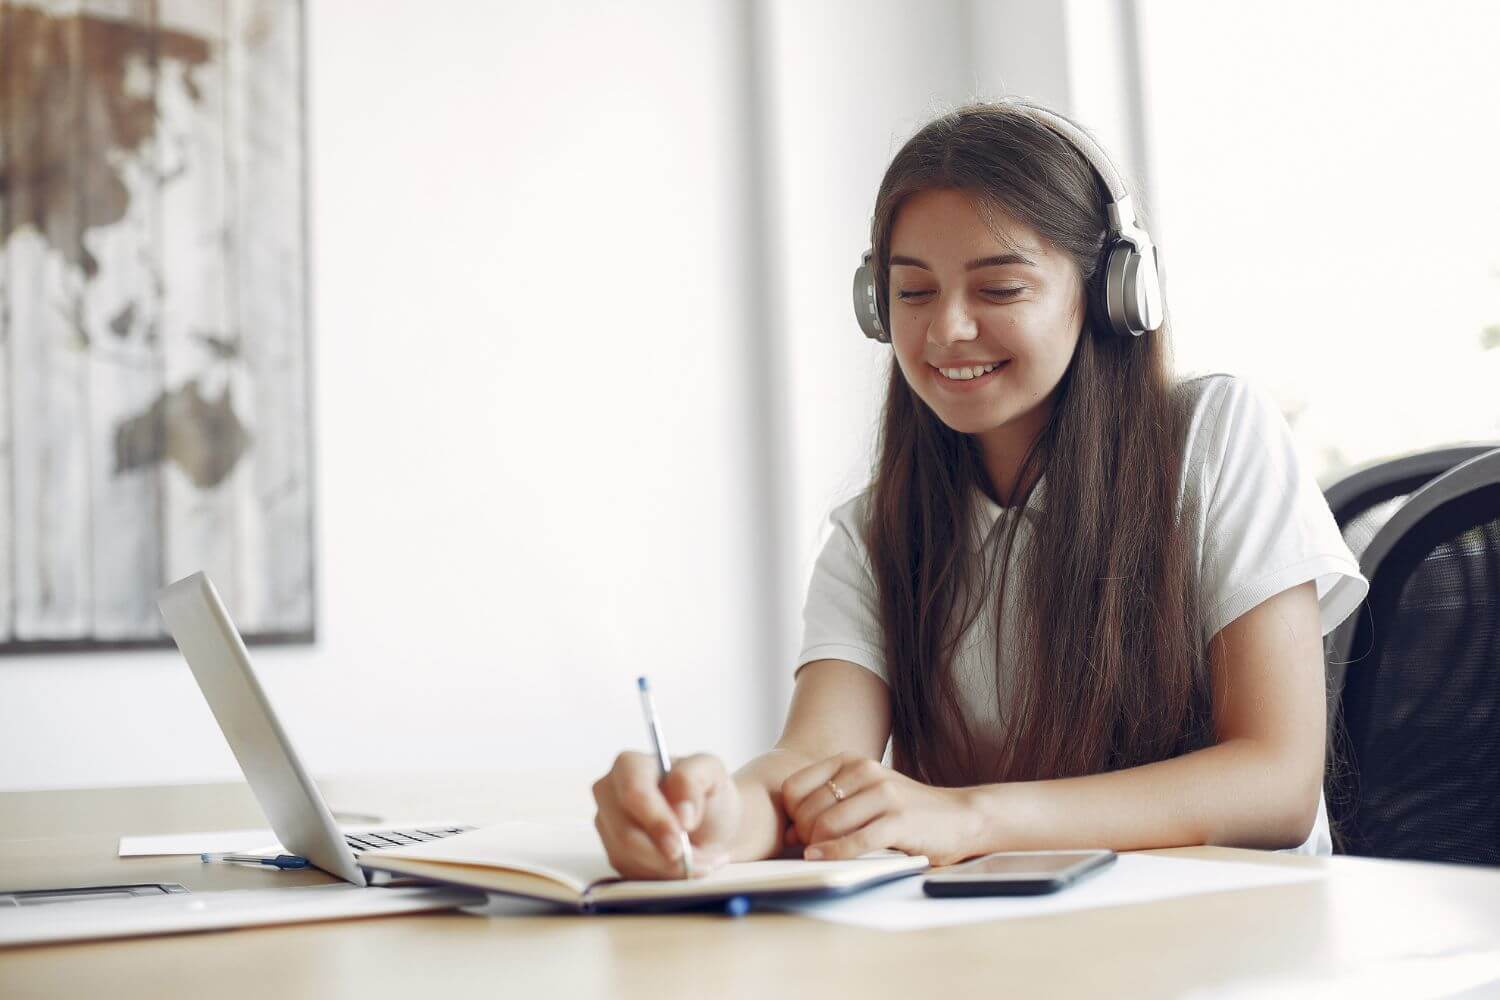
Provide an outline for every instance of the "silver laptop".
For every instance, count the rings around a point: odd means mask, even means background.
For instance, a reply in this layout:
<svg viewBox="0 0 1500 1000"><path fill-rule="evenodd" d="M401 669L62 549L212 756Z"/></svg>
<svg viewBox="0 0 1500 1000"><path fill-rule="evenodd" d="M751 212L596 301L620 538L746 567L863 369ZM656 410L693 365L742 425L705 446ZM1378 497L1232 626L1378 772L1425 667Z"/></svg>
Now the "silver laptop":
<svg viewBox="0 0 1500 1000"><path fill-rule="evenodd" d="M316 867L362 887L367 883L356 856L364 850L436 839L469 829L456 825L351 833L341 831L317 788L304 769L254 673L245 644L207 575L199 571L166 587L156 596L167 627L189 666L260 805L282 845Z"/></svg>

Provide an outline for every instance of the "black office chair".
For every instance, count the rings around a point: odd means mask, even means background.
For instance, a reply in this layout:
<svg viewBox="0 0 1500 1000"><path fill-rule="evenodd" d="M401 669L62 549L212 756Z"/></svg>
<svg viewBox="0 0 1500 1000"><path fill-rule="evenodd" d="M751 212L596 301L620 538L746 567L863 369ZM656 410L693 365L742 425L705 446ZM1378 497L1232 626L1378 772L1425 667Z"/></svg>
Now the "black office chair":
<svg viewBox="0 0 1500 1000"><path fill-rule="evenodd" d="M1340 851L1350 854L1500 865L1500 448L1467 460L1413 492L1364 547L1360 568L1372 585L1365 606L1334 632L1333 659L1348 666L1338 704L1334 758L1328 786L1328 808Z"/></svg>
<svg viewBox="0 0 1500 1000"><path fill-rule="evenodd" d="M1323 491L1344 540L1356 559L1360 559L1374 536L1411 494L1438 476L1466 461L1500 447L1500 440L1448 446L1379 460L1347 472ZM1336 632L1325 639L1326 679L1329 735L1331 739L1333 721L1343 681L1345 658L1335 654ZM1367 605L1362 605L1356 614L1368 614Z"/></svg>
<svg viewBox="0 0 1500 1000"><path fill-rule="evenodd" d="M1360 558L1374 536L1411 493L1463 462L1500 447L1500 440L1440 448L1383 460L1351 471L1323 491L1340 531L1356 558Z"/></svg>

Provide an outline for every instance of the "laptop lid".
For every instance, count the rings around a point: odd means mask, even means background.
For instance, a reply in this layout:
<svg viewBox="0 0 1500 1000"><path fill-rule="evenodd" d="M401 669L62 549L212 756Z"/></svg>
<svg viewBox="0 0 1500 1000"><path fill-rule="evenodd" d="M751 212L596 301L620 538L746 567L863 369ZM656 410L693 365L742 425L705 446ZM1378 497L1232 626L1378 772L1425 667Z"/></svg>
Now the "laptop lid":
<svg viewBox="0 0 1500 1000"><path fill-rule="evenodd" d="M255 675L244 642L207 575L199 571L162 589L156 597L167 627L187 663L261 807L282 845L325 871L362 887L367 882L318 790L305 771Z"/></svg>

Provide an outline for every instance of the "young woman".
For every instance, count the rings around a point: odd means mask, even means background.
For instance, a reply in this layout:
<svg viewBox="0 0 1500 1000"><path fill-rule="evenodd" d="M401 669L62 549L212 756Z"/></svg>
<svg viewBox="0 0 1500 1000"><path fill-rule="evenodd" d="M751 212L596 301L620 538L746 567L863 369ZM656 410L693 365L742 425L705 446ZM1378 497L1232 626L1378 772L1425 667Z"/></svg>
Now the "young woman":
<svg viewBox="0 0 1500 1000"><path fill-rule="evenodd" d="M681 877L681 833L689 835L695 871L783 854L833 860L891 847L945 864L997 850L1103 847L1125 850L1206 843L1330 853L1324 800L1325 688L1322 638L1356 607L1368 589L1275 405L1246 383L1226 376L1173 380L1150 240L1132 221L1123 183L1089 136L1041 107L1010 101L965 106L925 125L893 158L877 196L868 261L875 314L860 322L894 349L875 470L869 488L831 513L832 530L811 579L794 694L781 740L732 775L711 755L680 758L660 784L653 757L627 751L595 786L596 825L612 863L626 877ZM1122 306L1120 281L1142 286Z"/></svg>

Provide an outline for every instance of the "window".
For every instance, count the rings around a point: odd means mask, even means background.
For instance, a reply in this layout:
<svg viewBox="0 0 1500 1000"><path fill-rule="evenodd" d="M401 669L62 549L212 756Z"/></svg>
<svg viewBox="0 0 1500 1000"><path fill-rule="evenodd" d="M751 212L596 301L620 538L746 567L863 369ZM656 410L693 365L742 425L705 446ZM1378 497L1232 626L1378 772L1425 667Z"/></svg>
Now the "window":
<svg viewBox="0 0 1500 1000"><path fill-rule="evenodd" d="M1492 68L1500 27L1500 5L1460 2L1415 5L1387 0L1315 4L1278 0L1233 5L1141 0L1139 7L1146 132L1150 151L1149 213L1162 254L1179 371L1226 370L1257 381L1280 401L1309 464L1325 483L1346 468L1378 457L1457 441L1500 438L1500 201L1494 193L1500 159L1500 77Z"/></svg>

